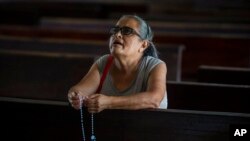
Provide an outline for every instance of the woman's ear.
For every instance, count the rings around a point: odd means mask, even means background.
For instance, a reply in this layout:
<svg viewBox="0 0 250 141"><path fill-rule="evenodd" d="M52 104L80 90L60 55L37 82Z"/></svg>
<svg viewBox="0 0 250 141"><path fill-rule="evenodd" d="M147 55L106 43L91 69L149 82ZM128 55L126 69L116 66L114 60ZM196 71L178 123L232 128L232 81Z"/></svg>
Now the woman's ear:
<svg viewBox="0 0 250 141"><path fill-rule="evenodd" d="M150 43L146 40L144 40L142 44L142 46L139 51L142 52L148 48L149 44Z"/></svg>

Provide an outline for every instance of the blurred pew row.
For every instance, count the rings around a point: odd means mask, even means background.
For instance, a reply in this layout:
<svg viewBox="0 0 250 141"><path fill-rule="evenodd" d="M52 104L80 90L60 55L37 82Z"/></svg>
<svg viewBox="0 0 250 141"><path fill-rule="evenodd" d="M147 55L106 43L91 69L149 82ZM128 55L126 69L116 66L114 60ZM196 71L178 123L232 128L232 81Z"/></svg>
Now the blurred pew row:
<svg viewBox="0 0 250 141"><path fill-rule="evenodd" d="M13 24L25 24L34 25L39 23L40 18L48 16L49 17L62 17L85 18L90 18L107 19L116 18L123 14L138 14L143 16L148 19L152 20L169 21L176 21L201 22L205 23L210 22L216 22L220 23L224 22L239 23L250 23L250 19L248 18L250 14L249 10L250 6L250 2L245 0L235 1L226 1L228 0L213 1L182 0L175 1L169 0L136 0L138 1L130 0L125 1L107 0L86 0L82 1L76 0L46 0L42 1L26 0L4 0L0 2L0 18L1 16L0 22L4 23Z"/></svg>
<svg viewBox="0 0 250 141"><path fill-rule="evenodd" d="M152 29L155 31L155 37L154 41L157 46L163 46L166 44L174 44L181 45L185 47L182 54L181 69L181 76L180 80L196 80L198 68L202 65L219 66L224 66L245 68L249 68L250 64L250 29L248 25L242 26L231 24L199 24L181 23L155 22L151 22ZM8 37L27 38L39 38L52 40L52 39L68 41L87 42L94 42L98 44L101 44L107 48L109 35L107 30L116 23L114 21L106 20L94 20L80 19L82 20L55 18L56 19L47 18L43 18L39 26L14 26L0 25L0 36ZM167 55L161 54L161 58Z"/></svg>

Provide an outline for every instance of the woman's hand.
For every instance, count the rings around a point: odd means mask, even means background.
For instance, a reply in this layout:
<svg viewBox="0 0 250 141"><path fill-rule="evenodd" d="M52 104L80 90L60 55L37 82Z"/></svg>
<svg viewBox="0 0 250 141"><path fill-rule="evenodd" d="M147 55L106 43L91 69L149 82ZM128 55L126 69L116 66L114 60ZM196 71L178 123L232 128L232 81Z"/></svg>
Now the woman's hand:
<svg viewBox="0 0 250 141"><path fill-rule="evenodd" d="M83 106L85 102L85 98L86 99L88 98L86 97L81 96L80 91L79 93L75 92L69 92L68 95L68 100L72 107L78 110L82 107L80 106Z"/></svg>
<svg viewBox="0 0 250 141"><path fill-rule="evenodd" d="M91 95L84 99L84 101L85 105L90 113L97 113L102 111L103 110L108 108L109 102L110 101L109 96L108 96L101 94L94 94L92 95Z"/></svg>
<svg viewBox="0 0 250 141"><path fill-rule="evenodd" d="M72 107L76 109L80 109L80 99L79 94L78 94L75 92L69 92L68 95L68 100Z"/></svg>

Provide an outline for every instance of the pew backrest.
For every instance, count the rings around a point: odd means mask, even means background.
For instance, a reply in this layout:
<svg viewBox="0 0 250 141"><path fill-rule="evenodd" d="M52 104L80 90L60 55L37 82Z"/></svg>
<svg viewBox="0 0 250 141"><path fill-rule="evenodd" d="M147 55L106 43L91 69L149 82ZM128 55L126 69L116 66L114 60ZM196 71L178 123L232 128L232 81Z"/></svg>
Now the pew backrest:
<svg viewBox="0 0 250 141"><path fill-rule="evenodd" d="M211 66L203 65L198 68L198 80L199 82L212 83L228 84L245 85L250 85L250 68L241 68L231 67L215 66Z"/></svg>
<svg viewBox="0 0 250 141"><path fill-rule="evenodd" d="M189 141L228 141L232 135L233 125L250 125L250 114L219 112L196 111L192 110L181 110L169 109L167 110L138 110L134 111L128 110L105 110L100 113L94 115L94 130L98 141L99 140L135 141L150 141L154 140L161 141L178 141L182 140ZM82 136L79 111L72 108L65 102L38 100L23 99L0 97L0 109L2 112L0 119L2 131L2 137L8 137L9 140L26 140L30 141L37 140L41 140L52 141L57 140L64 141L81 140ZM90 123L91 119L89 114L84 110L84 123L86 138L89 139L91 132Z"/></svg>
<svg viewBox="0 0 250 141"><path fill-rule="evenodd" d="M216 111L233 112L246 113L250 113L250 108L249 110L250 105L248 97L250 93L250 86L244 85L238 85L220 84L210 83L188 82L177 82L169 81L167 84L167 88L169 104L169 108L174 109L200 110L205 111Z"/></svg>

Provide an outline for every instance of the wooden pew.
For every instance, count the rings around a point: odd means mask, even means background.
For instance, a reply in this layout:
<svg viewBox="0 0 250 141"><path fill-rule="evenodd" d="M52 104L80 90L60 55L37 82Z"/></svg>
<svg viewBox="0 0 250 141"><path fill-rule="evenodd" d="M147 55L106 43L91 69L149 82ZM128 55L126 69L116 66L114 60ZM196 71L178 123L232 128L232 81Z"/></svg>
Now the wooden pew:
<svg viewBox="0 0 250 141"><path fill-rule="evenodd" d="M94 115L95 121L94 128L97 140L102 141L110 140L125 141L150 141L154 140L161 141L178 141L182 140L189 141L227 141L231 140L233 127L235 125L250 125L250 115L246 114L221 112L211 112L187 110L179 110L169 109L167 110L139 110L135 111L119 110L106 110ZM80 115L79 111L75 110L65 102L53 101L22 99L4 97L0 97L0 107L1 113L0 120L2 137L6 137L10 140L43 141L53 141L57 140L64 141L81 140L82 134L81 135ZM88 141L90 133L90 115L84 110L84 118L85 130Z"/></svg>
<svg viewBox="0 0 250 141"><path fill-rule="evenodd" d="M2 48L0 49L5 50L12 50L35 51L40 51L60 53L78 53L87 54L96 58L99 56L109 53L108 44L107 42L93 41L84 41L78 42L74 41L54 40L45 39L41 38L26 38L22 39L12 38L8 38L0 37L0 44ZM157 44L157 50L158 48L160 58L167 63L168 67L168 75L167 79L169 80L176 81L180 81L181 79L181 73L182 67L181 69L182 61L182 55L185 48L183 45L173 44Z"/></svg>
<svg viewBox="0 0 250 141"><path fill-rule="evenodd" d="M193 26L190 24L187 25L183 24L178 24L174 26L174 23L166 23L166 26L163 27L164 23L158 23L153 27L152 25L153 30L156 29L154 41L157 44L180 44L184 45L186 49L183 54L182 69L182 76L183 80L190 81L197 81L197 70L200 65L215 65L248 68L249 66L250 43L249 36L249 26L245 25L241 27L237 27L237 25L232 26L230 25L207 25L204 27L209 26L203 30L200 26L204 24ZM87 21L86 25L82 24L81 22L77 24L73 24L73 29L68 27L60 26L60 23L56 23L49 27L44 26L40 27L28 27L4 26L0 26L0 35L6 36L29 37L41 37L47 39L58 39L80 41L86 40L107 42L109 37L107 27L112 26L109 22L103 25L97 24L97 22L104 23L108 21L94 21L94 27L99 26L95 31L92 26L88 26L92 21ZM234 27L234 29L228 28L230 27ZM79 26L79 29L75 28Z"/></svg>
<svg viewBox="0 0 250 141"><path fill-rule="evenodd" d="M109 37L108 30L105 32L101 32L98 30L86 30L76 29L74 30L70 29L66 29L55 27L44 27L30 26L10 25L1 25L0 28L0 35L3 36L7 36L14 37L12 36L20 37L24 37L28 38L33 37L37 38L36 37L48 39L58 39L71 40L82 41L86 40L97 41L108 41Z"/></svg>
<svg viewBox="0 0 250 141"><path fill-rule="evenodd" d="M250 27L249 29L249 24L230 23L230 22L223 23L219 22L220 23L200 22L183 21L181 22L171 21L151 20L147 18L147 21L155 33L159 34L163 33L170 33L174 35L178 35L199 36L212 36L210 37L221 35L221 36L234 37L248 37L249 35ZM45 17L41 18L38 26L40 27L47 28L68 29L73 30L77 29L77 30L81 29L82 30L102 32L108 32L109 29L115 25L119 17L116 19L101 19L95 18L97 19L79 18L48 17Z"/></svg>
<svg viewBox="0 0 250 141"><path fill-rule="evenodd" d="M37 24L40 18L45 17L58 17L91 18L107 19L116 18L120 17L123 14L137 14L142 16L147 19L153 20L166 21L175 21L198 22L215 22L220 23L224 22L239 23L249 23L249 3L246 1L237 1L201 2L196 2L195 0L191 0L187 1L183 0L176 1L166 0L147 1L141 0L133 1L135 0L120 1L118 2L115 0L102 1L98 0L87 1L71 0L53 0L49 1L19 0L13 0L9 1L0 1L0 16L2 17L1 22L12 24Z"/></svg>
<svg viewBox="0 0 250 141"><path fill-rule="evenodd" d="M182 64L183 58L182 60L183 55L185 52L185 46L181 44L156 44L156 47L158 51L159 57L162 60L167 64L167 80L176 81L178 82L182 80Z"/></svg>
<svg viewBox="0 0 250 141"><path fill-rule="evenodd" d="M67 1L63 0L57 1L59 0L44 1L22 0L23 1L15 0L10 1L0 1L0 15L2 18L0 21L1 23L10 24L36 25L37 25L42 17L57 17L92 18L96 18L105 19L109 17L114 14L129 13L133 13L142 14L147 13L147 4L143 2L131 1L118 2L116 1L103 1L97 0L87 1L71 0Z"/></svg>
<svg viewBox="0 0 250 141"><path fill-rule="evenodd" d="M101 55L109 53L108 44L108 42L96 41L72 41L61 39L37 38L39 37L27 37L7 36L0 36L0 39L1 49L6 50L12 50L33 51L41 51L57 53L69 53L78 54L76 53L84 54L90 56L97 57Z"/></svg>
<svg viewBox="0 0 250 141"><path fill-rule="evenodd" d="M167 84L167 88L169 104L169 108L174 109L196 110L209 111L214 111L233 112L246 113L250 113L250 108L249 110L250 104L248 99L250 92L250 86L244 85L238 85L220 84L210 83L188 82L177 82L169 81Z"/></svg>
<svg viewBox="0 0 250 141"><path fill-rule="evenodd" d="M34 51L12 50L4 50L0 49L0 64L1 68L0 73L0 96L19 97L38 99L62 100L66 101L67 99L66 95L70 87L77 83L87 72L94 61L94 56L89 56L85 54L67 53L44 52Z"/></svg>
<svg viewBox="0 0 250 141"><path fill-rule="evenodd" d="M198 68L198 80L199 82L216 83L229 84L246 85L250 85L250 69L246 68L227 67L215 66L209 66L203 65Z"/></svg>
<svg viewBox="0 0 250 141"><path fill-rule="evenodd" d="M184 80L196 80L196 72L198 67L203 64L208 65L215 65L237 67L249 68L250 44L249 40L250 34L250 29L248 24L225 23L193 22L164 22L155 20L149 22L155 34L154 43L166 43L181 44L185 45L186 49L185 53L183 55L183 76ZM115 21L109 20L103 20L63 18L45 18L47 17L41 19L40 26L45 27L65 29L81 29L89 31L90 30L105 33L111 26L115 24ZM230 56L234 56L233 58Z"/></svg>

